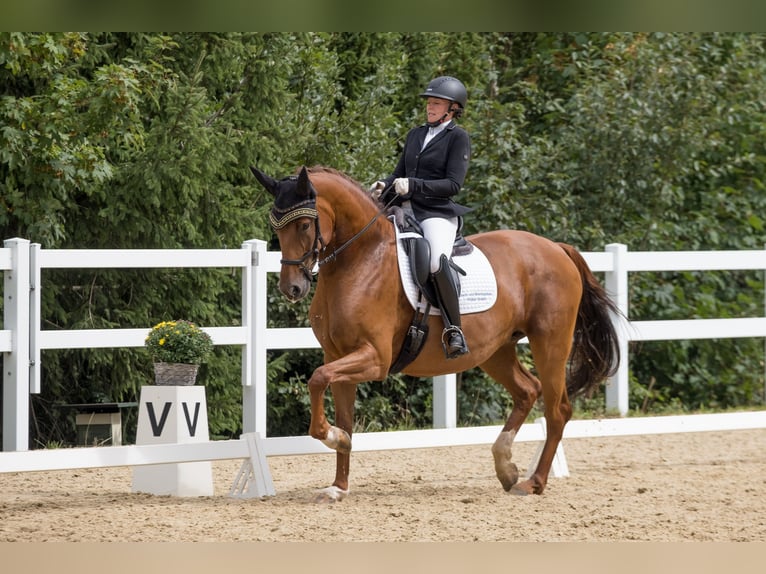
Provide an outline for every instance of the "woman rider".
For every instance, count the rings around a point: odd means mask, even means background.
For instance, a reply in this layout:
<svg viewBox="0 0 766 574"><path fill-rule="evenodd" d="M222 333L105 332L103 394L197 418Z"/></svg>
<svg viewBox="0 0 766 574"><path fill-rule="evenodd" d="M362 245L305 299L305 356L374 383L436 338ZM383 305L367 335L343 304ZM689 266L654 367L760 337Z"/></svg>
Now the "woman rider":
<svg viewBox="0 0 766 574"><path fill-rule="evenodd" d="M442 337L446 358L455 358L469 352L461 327L456 279L449 267L449 260L459 224L459 217L471 210L451 200L461 189L468 169L470 154L470 139L468 133L455 122L463 113L467 99L466 87L457 79L450 76L441 76L432 80L420 96L426 99L427 122L408 131L402 153L393 173L370 188L372 196L386 203L398 196L394 203L401 204L408 201L414 217L419 222L430 245L430 275L438 300L445 326Z"/></svg>

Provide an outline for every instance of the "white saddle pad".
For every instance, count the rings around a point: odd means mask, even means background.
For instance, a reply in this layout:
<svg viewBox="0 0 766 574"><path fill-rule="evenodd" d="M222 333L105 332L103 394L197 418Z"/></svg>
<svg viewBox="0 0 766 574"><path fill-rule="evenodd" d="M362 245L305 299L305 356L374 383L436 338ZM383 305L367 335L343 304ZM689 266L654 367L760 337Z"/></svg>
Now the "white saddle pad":
<svg viewBox="0 0 766 574"><path fill-rule="evenodd" d="M475 246L470 254L453 258L454 263L465 271L466 275L458 274L461 286L461 293L459 299L460 314L467 314L480 312L491 308L497 298L497 285L493 270L488 260L482 251ZM397 241L397 256L401 280L407 297L413 308L417 308L418 302L418 289L412 277L408 256L404 251L402 239L409 237L421 237L417 234L409 232L402 233L394 222ZM439 310L432 307L430 311L431 316L440 314Z"/></svg>

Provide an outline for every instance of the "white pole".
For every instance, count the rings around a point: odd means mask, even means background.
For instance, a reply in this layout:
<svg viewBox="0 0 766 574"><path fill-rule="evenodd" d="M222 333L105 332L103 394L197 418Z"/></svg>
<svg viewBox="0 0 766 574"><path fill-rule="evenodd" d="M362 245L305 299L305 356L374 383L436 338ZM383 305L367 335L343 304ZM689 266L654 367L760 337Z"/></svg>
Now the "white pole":
<svg viewBox="0 0 766 574"><path fill-rule="evenodd" d="M243 433L258 432L262 437L266 437L267 397L267 347L266 343L267 331L267 269L266 264L267 243L262 240L251 240L245 243L250 244L253 252L252 265L249 271L252 275L252 299L250 303L250 316L248 324L250 332L250 359L252 376L250 380L243 380Z"/></svg>
<svg viewBox="0 0 766 574"><path fill-rule="evenodd" d="M29 410L30 386L29 322L30 276L29 258L30 242L24 239L15 238L4 241L4 245L12 250L12 263L11 270L4 273L4 328L12 331L12 350L3 356L3 451L25 451L29 449Z"/></svg>
<svg viewBox="0 0 766 574"><path fill-rule="evenodd" d="M253 353L253 326L254 282L255 276L253 269L257 255L254 244L250 242L244 242L241 247L249 252L250 265L242 268L241 289L241 323L245 330L245 342L241 349L241 374L243 418L243 427L248 416L248 411L254 412L253 399L251 395L252 383L254 376ZM254 415L248 423L253 425Z"/></svg>
<svg viewBox="0 0 766 574"><path fill-rule="evenodd" d="M33 242L30 247L30 279L29 334L30 394L41 394L41 355L40 342L41 320L41 269L39 257L41 245Z"/></svg>
<svg viewBox="0 0 766 574"><path fill-rule="evenodd" d="M618 318L614 318L615 324L619 339L620 364L616 373L608 379L606 386L606 406L607 410L617 411L622 417L628 413L629 405L629 361L628 352L629 334L624 330L627 326ZM628 318L628 282L627 259L627 245L614 243L606 246L605 251L613 254L613 266L611 271L606 272L606 290L624 316Z"/></svg>
<svg viewBox="0 0 766 574"><path fill-rule="evenodd" d="M456 374L450 374L437 376L433 378L433 428L456 428L457 422Z"/></svg>

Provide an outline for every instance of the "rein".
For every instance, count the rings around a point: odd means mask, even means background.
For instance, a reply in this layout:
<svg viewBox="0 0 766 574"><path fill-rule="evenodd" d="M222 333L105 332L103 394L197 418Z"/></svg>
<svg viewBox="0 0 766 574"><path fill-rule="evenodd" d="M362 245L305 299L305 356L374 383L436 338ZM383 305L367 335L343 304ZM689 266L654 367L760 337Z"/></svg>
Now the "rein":
<svg viewBox="0 0 766 574"><path fill-rule="evenodd" d="M334 261L340 253L348 247L352 243L367 231L381 215L385 213L387 209L391 206L393 202L398 196L394 195L391 200L383 206L371 220L358 232L345 242L339 247L333 250L331 254L317 262L318 266L320 267L326 263L330 263ZM318 221L317 217L317 233L319 232Z"/></svg>

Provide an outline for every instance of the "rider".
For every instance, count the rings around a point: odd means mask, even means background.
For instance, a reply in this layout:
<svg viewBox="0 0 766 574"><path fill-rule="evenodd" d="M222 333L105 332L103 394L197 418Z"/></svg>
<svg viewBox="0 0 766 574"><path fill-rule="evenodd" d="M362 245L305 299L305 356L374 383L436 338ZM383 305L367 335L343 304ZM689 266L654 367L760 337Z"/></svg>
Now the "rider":
<svg viewBox="0 0 766 574"><path fill-rule="evenodd" d="M401 156L393 173L383 180L375 182L370 190L373 197L387 203L394 198L392 194L400 196L394 202L400 204L409 202L413 215L419 222L430 245L430 278L435 289L445 326L442 337L446 358L454 358L469 352L461 327L456 279L448 263L459 224L459 217L471 210L451 200L461 189L467 172L470 156L470 139L468 133L455 122L463 114L467 99L467 91L462 82L452 76L440 76L429 82L424 92L418 95L426 99L427 123L409 130Z"/></svg>

